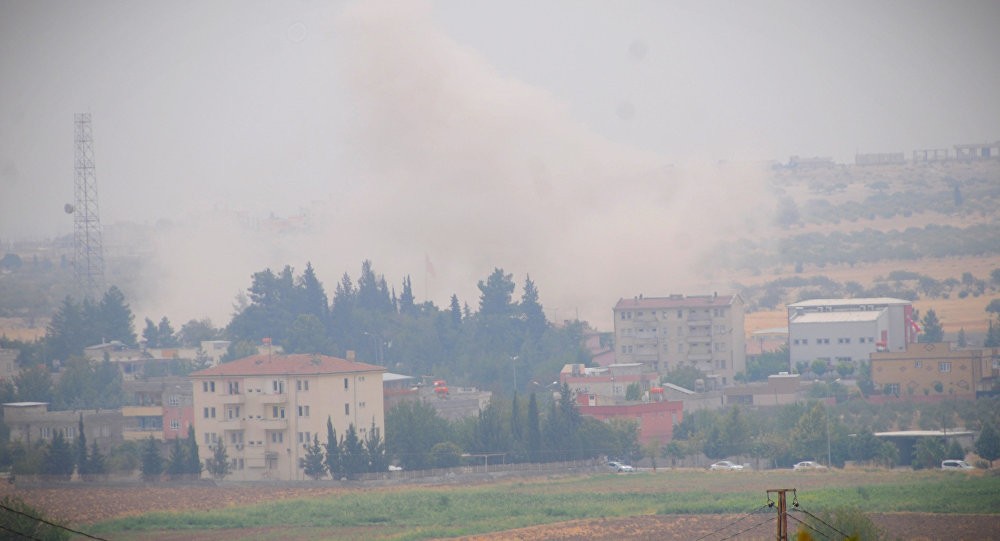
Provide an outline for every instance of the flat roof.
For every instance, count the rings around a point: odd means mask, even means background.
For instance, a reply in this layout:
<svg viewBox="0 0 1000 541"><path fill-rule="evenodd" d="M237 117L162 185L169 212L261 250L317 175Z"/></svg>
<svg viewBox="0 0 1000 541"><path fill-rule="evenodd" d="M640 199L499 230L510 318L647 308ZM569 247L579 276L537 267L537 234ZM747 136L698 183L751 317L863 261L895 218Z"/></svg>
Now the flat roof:
<svg viewBox="0 0 1000 541"><path fill-rule="evenodd" d="M950 430L946 431L938 430L908 430L902 431L878 432L873 434L878 437L934 437L957 436L970 436L974 434L972 431L964 430Z"/></svg>
<svg viewBox="0 0 1000 541"><path fill-rule="evenodd" d="M383 382L390 381L394 381L409 380L416 379L411 376L401 374L386 372L383 375Z"/></svg>
<svg viewBox="0 0 1000 541"><path fill-rule="evenodd" d="M878 311L851 311L849 312L814 312L804 313L793 317L792 322L796 324L809 323L836 323L859 322L870 322L877 321L882 312Z"/></svg>
<svg viewBox="0 0 1000 541"><path fill-rule="evenodd" d="M788 308L803 307L838 306L869 305L904 305L911 304L911 301L893 298L882 297L878 298L860 298L838 299L812 299L786 305Z"/></svg>
<svg viewBox="0 0 1000 541"><path fill-rule="evenodd" d="M49 402L12 402L8 403L3 403L2 406L19 407L27 407L43 405L47 405Z"/></svg>

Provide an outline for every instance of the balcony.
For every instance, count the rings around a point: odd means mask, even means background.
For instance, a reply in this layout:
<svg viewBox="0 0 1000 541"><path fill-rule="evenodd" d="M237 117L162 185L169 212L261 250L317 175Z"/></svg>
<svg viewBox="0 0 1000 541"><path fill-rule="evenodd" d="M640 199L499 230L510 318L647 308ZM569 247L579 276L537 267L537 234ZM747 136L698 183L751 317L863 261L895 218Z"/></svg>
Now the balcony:
<svg viewBox="0 0 1000 541"><path fill-rule="evenodd" d="M288 402L288 393L264 393L259 396L259 401L264 404L282 404Z"/></svg>
<svg viewBox="0 0 1000 541"><path fill-rule="evenodd" d="M164 415L162 406L156 405L152 405L148 406L122 406L122 417L156 417Z"/></svg>
<svg viewBox="0 0 1000 541"><path fill-rule="evenodd" d="M156 439L163 440L163 428L132 428L127 428L123 429L123 439L126 441L140 441L145 440L152 436Z"/></svg>
<svg viewBox="0 0 1000 541"><path fill-rule="evenodd" d="M244 404L246 401L246 395L239 393L237 394L226 394L222 395L224 404Z"/></svg>

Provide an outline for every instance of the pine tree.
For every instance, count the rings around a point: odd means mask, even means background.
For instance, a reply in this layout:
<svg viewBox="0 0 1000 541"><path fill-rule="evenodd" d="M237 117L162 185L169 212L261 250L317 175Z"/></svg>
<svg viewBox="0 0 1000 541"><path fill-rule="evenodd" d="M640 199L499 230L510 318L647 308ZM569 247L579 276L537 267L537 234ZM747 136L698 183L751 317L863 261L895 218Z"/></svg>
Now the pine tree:
<svg viewBox="0 0 1000 541"><path fill-rule="evenodd" d="M70 480L74 469L74 457L73 450L63 434L62 430L57 430L52 440L48 445L48 447L43 464L43 473L59 479Z"/></svg>
<svg viewBox="0 0 1000 541"><path fill-rule="evenodd" d="M989 461L991 469L994 461L1000 458L1000 433L992 423L986 423L983 427L974 445L977 454L982 458Z"/></svg>
<svg viewBox="0 0 1000 541"><path fill-rule="evenodd" d="M174 330L168 318L164 316L159 323L157 330L158 340L160 348L176 347L179 343Z"/></svg>
<svg viewBox="0 0 1000 541"><path fill-rule="evenodd" d="M366 471L367 459L362 443L358 438L356 430L352 422L349 426L342 444L342 455L345 475L349 478L354 479L357 475Z"/></svg>
<svg viewBox="0 0 1000 541"><path fill-rule="evenodd" d="M369 472L383 472L387 470L389 464L384 441L381 436L381 430L377 427L373 418L371 427L365 437L364 448L367 460Z"/></svg>
<svg viewBox="0 0 1000 541"><path fill-rule="evenodd" d="M151 435L143 442L140 454L140 467L143 479L146 481L158 481L163 472L163 460L162 453L159 441Z"/></svg>
<svg viewBox="0 0 1000 541"><path fill-rule="evenodd" d="M450 300L450 309L451 321L454 327L458 327L461 325L463 316L461 307L457 295L453 294Z"/></svg>
<svg viewBox="0 0 1000 541"><path fill-rule="evenodd" d="M536 394L532 393L529 399L527 418L527 429L528 451L529 457L532 462L538 462L541 458L541 435L539 413Z"/></svg>
<svg viewBox="0 0 1000 541"><path fill-rule="evenodd" d="M318 440L318 436L314 435L313 442L307 445L303 445L306 451L305 457L300 460L300 466L303 470L305 475L314 480L318 480L326 476L326 469L324 461L324 454L321 446Z"/></svg>
<svg viewBox="0 0 1000 541"><path fill-rule="evenodd" d="M159 339L159 331L155 323L150 318L145 318L145 326L142 332L142 338L144 339L146 348L160 348Z"/></svg>
<svg viewBox="0 0 1000 541"><path fill-rule="evenodd" d="M101 453L96 441L91 443L89 454L86 461L87 465L88 475L93 476L99 476L107 474L107 468L106 457Z"/></svg>
<svg viewBox="0 0 1000 541"><path fill-rule="evenodd" d="M173 479L179 479L187 473L187 465L188 457L183 446L180 438L174 438L171 448L167 465L166 472Z"/></svg>
<svg viewBox="0 0 1000 541"><path fill-rule="evenodd" d="M188 433L185 443L186 458L185 473L190 474L196 477L200 477L203 467L200 460L198 444L195 436L195 432L193 424L189 424Z"/></svg>
<svg viewBox="0 0 1000 541"><path fill-rule="evenodd" d="M327 430L327 441L325 445L326 454L325 459L325 465L327 470L333 479L338 480L342 478L344 474L341 452L341 446L337 439L336 431L333 427L331 418L328 415Z"/></svg>
<svg viewBox="0 0 1000 541"><path fill-rule="evenodd" d="M510 431L514 442L521 442L523 438L523 429L517 391L515 391L512 400L510 422Z"/></svg>
<svg viewBox="0 0 1000 541"><path fill-rule="evenodd" d="M918 342L925 343L935 343L943 341L943 328L934 310L929 309L922 320L922 332L918 338Z"/></svg>
<svg viewBox="0 0 1000 541"><path fill-rule="evenodd" d="M412 289L411 277L408 275L403 279L402 292L399 298L399 313L406 315L413 315L416 311Z"/></svg>
<svg viewBox="0 0 1000 541"><path fill-rule="evenodd" d="M124 294L115 286L111 286L102 299L98 308L100 316L100 326L101 338L107 341L117 340L130 347L135 347L137 343L134 327L134 316L125 300Z"/></svg>
<svg viewBox="0 0 1000 541"><path fill-rule="evenodd" d="M75 460L78 475L82 477L87 474L91 473L87 460L87 446L82 415L80 411L78 421L78 436L74 442Z"/></svg>
<svg viewBox="0 0 1000 541"><path fill-rule="evenodd" d="M221 480L231 473L231 467L226 448L223 442L219 441L214 447L213 456L207 459L205 463L205 468L211 476L217 480Z"/></svg>
<svg viewBox="0 0 1000 541"><path fill-rule="evenodd" d="M532 338L537 340L545 331L548 325L542 306L539 302L539 295L534 283L531 279L529 274L526 278L523 290L522 298L519 306L521 314L524 319L528 333Z"/></svg>

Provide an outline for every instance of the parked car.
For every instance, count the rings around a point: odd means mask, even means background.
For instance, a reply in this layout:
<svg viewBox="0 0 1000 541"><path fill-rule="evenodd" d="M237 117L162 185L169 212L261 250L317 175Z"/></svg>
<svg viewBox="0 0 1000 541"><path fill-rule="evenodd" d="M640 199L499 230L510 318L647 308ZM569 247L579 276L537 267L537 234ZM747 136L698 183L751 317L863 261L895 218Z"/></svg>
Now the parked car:
<svg viewBox="0 0 1000 541"><path fill-rule="evenodd" d="M609 467L617 472L634 472L634 468L630 465L615 461L609 461L608 464Z"/></svg>
<svg viewBox="0 0 1000 541"><path fill-rule="evenodd" d="M744 465L737 464L730 461L721 461L713 464L709 467L710 470L715 471L740 471L744 469Z"/></svg>
<svg viewBox="0 0 1000 541"><path fill-rule="evenodd" d="M828 468L823 465L813 461L804 461L797 463L793 466L793 470L797 471L808 470L825 470Z"/></svg>
<svg viewBox="0 0 1000 541"><path fill-rule="evenodd" d="M401 466L393 465L389 465L388 467L388 471L392 472L403 471L403 467Z"/></svg>
<svg viewBox="0 0 1000 541"><path fill-rule="evenodd" d="M963 460L944 460L941 464L941 470L972 470L974 466L972 466Z"/></svg>

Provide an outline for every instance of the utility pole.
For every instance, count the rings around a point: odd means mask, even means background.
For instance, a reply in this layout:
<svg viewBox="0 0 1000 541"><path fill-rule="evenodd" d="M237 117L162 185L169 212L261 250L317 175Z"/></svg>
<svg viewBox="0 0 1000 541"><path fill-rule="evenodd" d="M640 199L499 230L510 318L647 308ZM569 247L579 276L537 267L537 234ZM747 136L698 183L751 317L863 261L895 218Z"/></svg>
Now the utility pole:
<svg viewBox="0 0 1000 541"><path fill-rule="evenodd" d="M74 269L77 286L82 297L96 300L103 293L105 278L101 228L97 192L91 122L91 115L87 113L75 114L75 205L66 205L65 211L74 215L74 244L75 248Z"/></svg>
<svg viewBox="0 0 1000 541"><path fill-rule="evenodd" d="M778 494L778 510L776 534L776 541L788 541L787 510L786 497L786 493L790 492L795 495L797 489L769 489L767 492L769 501L772 493Z"/></svg>

